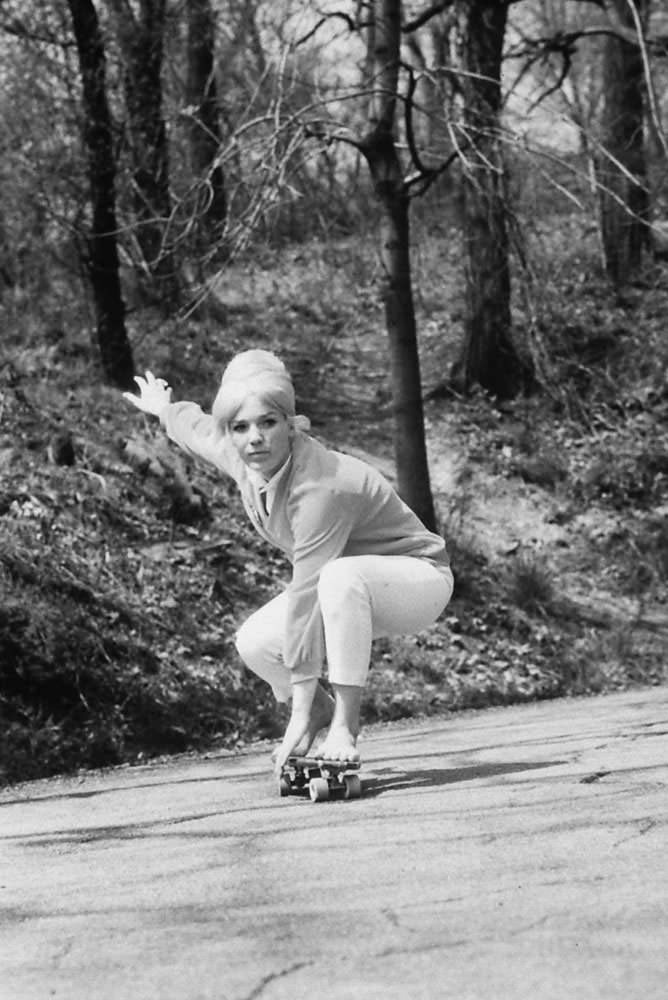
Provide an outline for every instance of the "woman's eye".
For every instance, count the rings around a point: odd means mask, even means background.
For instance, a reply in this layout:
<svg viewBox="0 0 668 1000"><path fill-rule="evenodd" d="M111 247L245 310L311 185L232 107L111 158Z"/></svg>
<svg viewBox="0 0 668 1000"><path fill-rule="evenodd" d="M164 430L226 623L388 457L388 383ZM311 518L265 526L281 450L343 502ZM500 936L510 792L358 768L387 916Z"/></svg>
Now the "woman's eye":
<svg viewBox="0 0 668 1000"><path fill-rule="evenodd" d="M268 428L272 428L276 426L277 422L275 418L268 418L261 422L261 426Z"/></svg>
<svg viewBox="0 0 668 1000"><path fill-rule="evenodd" d="M232 425L232 429L233 433L244 433L247 429L247 425L244 423L236 423Z"/></svg>

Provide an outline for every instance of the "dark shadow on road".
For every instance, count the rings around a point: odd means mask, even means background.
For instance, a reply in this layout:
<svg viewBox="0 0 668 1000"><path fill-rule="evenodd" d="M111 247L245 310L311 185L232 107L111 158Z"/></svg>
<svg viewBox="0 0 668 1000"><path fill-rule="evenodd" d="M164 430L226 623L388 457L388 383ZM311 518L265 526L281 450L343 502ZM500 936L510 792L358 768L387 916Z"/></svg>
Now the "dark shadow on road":
<svg viewBox="0 0 668 1000"><path fill-rule="evenodd" d="M184 778L177 778L170 774L166 766L163 766L164 776L152 781L113 785L87 790L60 790L54 793L38 794L33 798L26 794L0 800L0 809L5 806L39 804L49 801L87 799L105 796L172 786L227 782L231 781L244 782L248 779L262 780L272 773L269 763L263 770L234 773L226 773L222 770L218 773L211 775L194 774ZM82 783L86 781L84 776Z"/></svg>
<svg viewBox="0 0 668 1000"><path fill-rule="evenodd" d="M417 769L408 771L401 771L391 768L374 769L374 777L364 778L364 797L373 797L392 791L407 789L438 787L445 785L503 775L564 765L565 761L545 761L541 762L513 762L480 764L462 767Z"/></svg>

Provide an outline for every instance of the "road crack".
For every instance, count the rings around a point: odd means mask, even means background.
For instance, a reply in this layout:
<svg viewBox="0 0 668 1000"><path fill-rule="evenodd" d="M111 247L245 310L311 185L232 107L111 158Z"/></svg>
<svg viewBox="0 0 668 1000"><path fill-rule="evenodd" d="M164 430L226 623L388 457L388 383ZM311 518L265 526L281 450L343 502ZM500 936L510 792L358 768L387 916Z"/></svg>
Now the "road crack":
<svg viewBox="0 0 668 1000"><path fill-rule="evenodd" d="M283 969L270 973L263 977L250 993L245 996L242 1000L255 1000L260 997L266 988L272 983L310 966L314 964L313 960L295 963Z"/></svg>
<svg viewBox="0 0 668 1000"><path fill-rule="evenodd" d="M580 779L580 783L585 784L590 784L598 781L605 777L609 776L612 772L608 770L599 770L584 777Z"/></svg>

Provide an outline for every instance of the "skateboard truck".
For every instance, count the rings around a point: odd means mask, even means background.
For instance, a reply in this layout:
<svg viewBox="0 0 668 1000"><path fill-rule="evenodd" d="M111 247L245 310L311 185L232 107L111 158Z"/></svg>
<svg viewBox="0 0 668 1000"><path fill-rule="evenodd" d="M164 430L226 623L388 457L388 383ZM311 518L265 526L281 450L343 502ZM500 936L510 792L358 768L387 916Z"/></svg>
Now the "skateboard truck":
<svg viewBox="0 0 668 1000"><path fill-rule="evenodd" d="M294 756L288 757L277 783L280 797L307 793L313 802L325 801L333 797L348 799L360 798L362 791L362 786L359 774L360 761L352 761L328 760L316 757Z"/></svg>

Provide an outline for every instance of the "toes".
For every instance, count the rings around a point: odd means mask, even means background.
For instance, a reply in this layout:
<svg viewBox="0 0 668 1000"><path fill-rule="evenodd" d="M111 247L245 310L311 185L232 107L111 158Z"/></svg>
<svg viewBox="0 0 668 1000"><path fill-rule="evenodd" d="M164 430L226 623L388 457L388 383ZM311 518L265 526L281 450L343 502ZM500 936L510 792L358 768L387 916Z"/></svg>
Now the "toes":
<svg viewBox="0 0 668 1000"><path fill-rule="evenodd" d="M350 744L329 744L325 743L317 749L317 756L322 759L332 760L342 762L354 762L360 759L359 752L355 746Z"/></svg>

